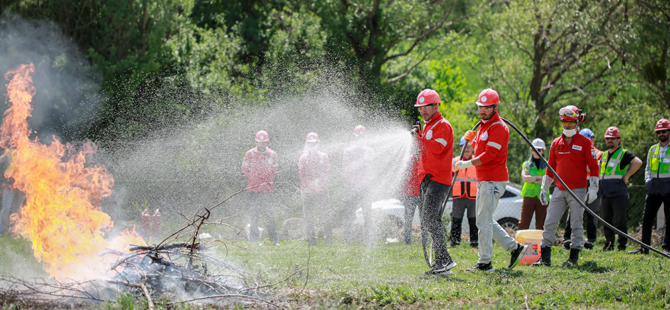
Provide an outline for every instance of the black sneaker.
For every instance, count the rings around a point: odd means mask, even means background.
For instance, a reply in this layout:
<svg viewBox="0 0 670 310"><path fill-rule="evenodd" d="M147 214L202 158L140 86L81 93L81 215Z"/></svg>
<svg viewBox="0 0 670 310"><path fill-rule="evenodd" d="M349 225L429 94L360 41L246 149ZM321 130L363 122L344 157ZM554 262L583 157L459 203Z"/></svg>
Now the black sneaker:
<svg viewBox="0 0 670 310"><path fill-rule="evenodd" d="M450 260L446 262L436 262L429 271L428 271L424 273L428 275L443 274L451 274L450 270L454 268L457 264L451 260Z"/></svg>
<svg viewBox="0 0 670 310"><path fill-rule="evenodd" d="M570 250L571 246L571 239L567 239L563 241L563 245L564 249L569 250Z"/></svg>
<svg viewBox="0 0 670 310"><path fill-rule="evenodd" d="M588 250L592 250L594 247L593 243L588 241L586 243L585 241L584 248Z"/></svg>
<svg viewBox="0 0 670 310"><path fill-rule="evenodd" d="M482 263L478 263L474 266L467 269L470 271L479 271L490 272L495 270L492 266L491 262L486 264Z"/></svg>
<svg viewBox="0 0 670 310"><path fill-rule="evenodd" d="M511 257L510 264L507 268L513 268L518 264L525 254L529 246L525 245L519 244L518 245L517 249L513 250L511 253Z"/></svg>

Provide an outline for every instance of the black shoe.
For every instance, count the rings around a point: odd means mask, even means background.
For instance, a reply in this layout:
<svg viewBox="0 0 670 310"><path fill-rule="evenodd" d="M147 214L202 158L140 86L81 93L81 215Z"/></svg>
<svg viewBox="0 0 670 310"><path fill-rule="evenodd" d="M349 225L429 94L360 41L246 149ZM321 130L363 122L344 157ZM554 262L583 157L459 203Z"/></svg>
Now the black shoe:
<svg viewBox="0 0 670 310"><path fill-rule="evenodd" d="M467 269L470 271L483 271L488 272L496 270L493 268L491 263L483 264L485 263L478 263L474 266Z"/></svg>
<svg viewBox="0 0 670 310"><path fill-rule="evenodd" d="M478 248L478 242L471 242L470 245L472 248Z"/></svg>
<svg viewBox="0 0 670 310"><path fill-rule="evenodd" d="M551 247L541 247L541 257L536 262L531 265L535 267L544 266L551 266Z"/></svg>
<svg viewBox="0 0 670 310"><path fill-rule="evenodd" d="M617 249L617 251L624 251L626 250L626 246L618 246Z"/></svg>
<svg viewBox="0 0 670 310"><path fill-rule="evenodd" d="M572 266L576 266L578 265L578 261L579 255L580 250L571 248L570 251L570 255L568 260L566 260L564 264Z"/></svg>
<svg viewBox="0 0 670 310"><path fill-rule="evenodd" d="M593 243L588 241L584 244L584 248L590 250L592 250L594 247Z"/></svg>
<svg viewBox="0 0 670 310"><path fill-rule="evenodd" d="M460 242L456 242L452 240L451 243L451 247L455 247L460 245Z"/></svg>
<svg viewBox="0 0 670 310"><path fill-rule="evenodd" d="M517 249L513 250L511 253L511 257L510 264L507 268L513 268L518 264L525 254L528 248L528 246L526 245L518 244Z"/></svg>
<svg viewBox="0 0 670 310"><path fill-rule="evenodd" d="M429 271L428 271L424 273L428 275L445 274L451 274L450 270L454 268L457 264L451 260L443 262L436 262Z"/></svg>
<svg viewBox="0 0 670 310"><path fill-rule="evenodd" d="M606 241L604 246L602 250L603 251L610 251L614 250L613 243L608 241Z"/></svg>
<svg viewBox="0 0 670 310"><path fill-rule="evenodd" d="M645 248L641 247L640 247L635 250L627 252L629 253L627 254L649 254L649 250Z"/></svg>
<svg viewBox="0 0 670 310"><path fill-rule="evenodd" d="M563 245L564 249L569 250L570 250L571 246L571 240L569 239L563 241Z"/></svg>

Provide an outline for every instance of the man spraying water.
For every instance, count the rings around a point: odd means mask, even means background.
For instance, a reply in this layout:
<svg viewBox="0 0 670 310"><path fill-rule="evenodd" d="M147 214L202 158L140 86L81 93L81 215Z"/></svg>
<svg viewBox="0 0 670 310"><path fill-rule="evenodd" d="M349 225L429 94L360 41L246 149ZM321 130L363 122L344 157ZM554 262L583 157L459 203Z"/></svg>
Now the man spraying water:
<svg viewBox="0 0 670 310"><path fill-rule="evenodd" d="M500 225L492 219L500 197L504 194L508 179L508 171L506 166L509 137L509 130L498 114L499 97L496 91L489 89L484 89L479 95L477 105L482 124L477 133L471 130L465 133L464 138L469 141L474 141L475 149L475 156L472 160L458 161L455 165L456 171L475 166L478 184L478 189L476 201L476 223L479 230L479 261L469 270L493 271L492 262L493 239L511 254L510 268L515 267L524 255L528 247L520 244L510 237Z"/></svg>

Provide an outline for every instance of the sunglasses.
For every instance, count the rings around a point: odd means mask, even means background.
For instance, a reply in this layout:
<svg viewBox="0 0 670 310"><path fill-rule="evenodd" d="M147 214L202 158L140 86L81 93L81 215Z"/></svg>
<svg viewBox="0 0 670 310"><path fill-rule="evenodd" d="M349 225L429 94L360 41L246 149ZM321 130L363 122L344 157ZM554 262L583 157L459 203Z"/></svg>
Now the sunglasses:
<svg viewBox="0 0 670 310"><path fill-rule="evenodd" d="M577 123L576 121L572 120L562 120L561 123L563 125L576 125Z"/></svg>
<svg viewBox="0 0 670 310"><path fill-rule="evenodd" d="M669 130L659 130L661 131L656 131L656 133L657 135L662 134L667 134Z"/></svg>

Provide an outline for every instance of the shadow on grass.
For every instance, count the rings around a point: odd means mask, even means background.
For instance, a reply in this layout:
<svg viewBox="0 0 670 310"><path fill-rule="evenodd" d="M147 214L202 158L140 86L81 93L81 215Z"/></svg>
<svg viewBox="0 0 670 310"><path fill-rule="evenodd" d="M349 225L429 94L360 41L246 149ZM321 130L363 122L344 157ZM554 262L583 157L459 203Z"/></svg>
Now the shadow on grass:
<svg viewBox="0 0 670 310"><path fill-rule="evenodd" d="M454 274L438 274L436 275L422 275L423 278L427 280L433 279L440 280L445 280L455 282L464 282L466 281L458 277Z"/></svg>
<svg viewBox="0 0 670 310"><path fill-rule="evenodd" d="M568 269L575 269L583 272L596 273L596 274L609 272L613 270L614 269L610 267L606 267L598 266L598 264L594 261L585 261L583 262L577 266L564 265L563 268Z"/></svg>

